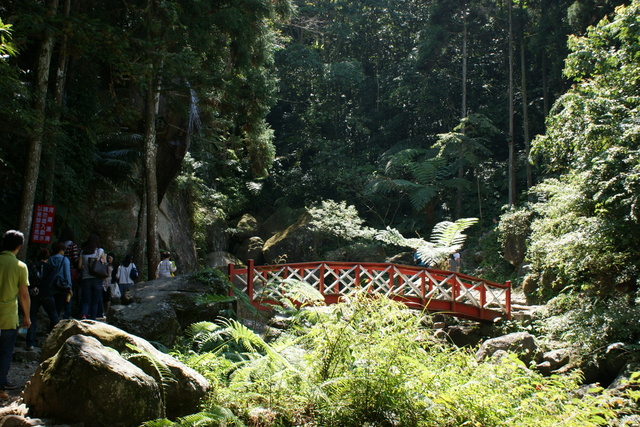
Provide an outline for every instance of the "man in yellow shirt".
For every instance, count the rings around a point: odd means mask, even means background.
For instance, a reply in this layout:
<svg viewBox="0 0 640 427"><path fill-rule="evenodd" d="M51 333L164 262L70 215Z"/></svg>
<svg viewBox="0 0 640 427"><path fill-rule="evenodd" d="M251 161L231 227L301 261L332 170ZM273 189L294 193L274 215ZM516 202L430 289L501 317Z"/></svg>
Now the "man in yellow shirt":
<svg viewBox="0 0 640 427"><path fill-rule="evenodd" d="M20 321L18 313L18 298L22 311L22 327L30 328L30 298L28 292L28 269L25 263L17 259L16 255L24 243L24 235L20 231L9 230L2 237L0 257L0 399L5 399L9 396L4 391L16 387L8 381L8 374L11 363Z"/></svg>

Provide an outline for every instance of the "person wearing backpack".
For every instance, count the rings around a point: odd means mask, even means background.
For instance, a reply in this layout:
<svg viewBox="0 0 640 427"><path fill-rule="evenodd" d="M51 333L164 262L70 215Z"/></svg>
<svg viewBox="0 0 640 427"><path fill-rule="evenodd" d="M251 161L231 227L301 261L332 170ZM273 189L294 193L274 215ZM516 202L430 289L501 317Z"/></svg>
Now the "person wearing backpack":
<svg viewBox="0 0 640 427"><path fill-rule="evenodd" d="M54 278L52 286L53 290L53 295L56 307L56 311L62 319L71 319L71 299L73 295L72 284L73 286L73 277L71 271L71 261L64 255L66 252L66 243L59 241L52 244L52 252L54 253L49 259L49 265L53 267L57 272Z"/></svg>
<svg viewBox="0 0 640 427"><path fill-rule="evenodd" d="M59 320L53 295L53 282L58 273L58 269L49 264L49 252L46 248L42 248L39 253L38 260L32 265L32 276L30 279L31 286L29 290L31 300L30 313L31 325L27 331L26 338L26 350L33 350L36 344L36 337L38 314L41 307L44 309L49 319L49 325L48 332L50 332Z"/></svg>
<svg viewBox="0 0 640 427"><path fill-rule="evenodd" d="M138 271L136 266L133 262L133 255L129 254L124 259L122 263L118 268L117 273L117 282L119 286L121 294L121 298L123 302L128 302L127 292L133 287L138 277Z"/></svg>
<svg viewBox="0 0 640 427"><path fill-rule="evenodd" d="M82 269L82 279L80 287L81 293L81 319L86 319L95 320L97 316L99 307L102 302L102 285L103 279L107 276L106 255L104 250L101 246L100 239L97 234L91 234L89 238L82 248L82 252L79 261L79 268Z"/></svg>

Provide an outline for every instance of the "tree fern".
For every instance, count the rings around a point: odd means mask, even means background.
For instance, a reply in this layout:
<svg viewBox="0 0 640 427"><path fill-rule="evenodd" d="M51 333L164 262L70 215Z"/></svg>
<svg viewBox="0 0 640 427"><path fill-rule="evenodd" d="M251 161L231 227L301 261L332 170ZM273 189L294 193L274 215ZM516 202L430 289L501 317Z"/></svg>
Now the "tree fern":
<svg viewBox="0 0 640 427"><path fill-rule="evenodd" d="M389 228L379 232L376 236L377 239L392 245L408 247L416 250L417 257L426 265L438 265L442 263L452 254L460 250L467 236L461 232L478 222L478 218L462 218L454 222L445 221L437 224L432 231L431 242L420 238L405 238L398 230Z"/></svg>
<svg viewBox="0 0 640 427"><path fill-rule="evenodd" d="M209 408L206 412L200 412L179 418L174 422L166 419L162 419L145 422L142 426L147 427L246 427L242 420L235 416L232 411L221 406L217 405Z"/></svg>

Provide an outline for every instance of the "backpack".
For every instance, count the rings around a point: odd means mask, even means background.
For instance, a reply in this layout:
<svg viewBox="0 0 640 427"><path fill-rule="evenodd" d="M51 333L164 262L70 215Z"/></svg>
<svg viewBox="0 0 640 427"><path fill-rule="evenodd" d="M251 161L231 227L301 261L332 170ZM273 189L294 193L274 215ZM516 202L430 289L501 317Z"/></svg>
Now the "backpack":
<svg viewBox="0 0 640 427"><path fill-rule="evenodd" d="M132 263L129 276L131 280L135 282L137 279L139 275L138 271L135 265L133 264Z"/></svg>
<svg viewBox="0 0 640 427"><path fill-rule="evenodd" d="M71 283L66 282L63 274L64 258L61 258L59 265L53 265L53 263L49 263L51 264L55 270L53 274L54 274L52 281L52 289L67 289L71 287Z"/></svg>

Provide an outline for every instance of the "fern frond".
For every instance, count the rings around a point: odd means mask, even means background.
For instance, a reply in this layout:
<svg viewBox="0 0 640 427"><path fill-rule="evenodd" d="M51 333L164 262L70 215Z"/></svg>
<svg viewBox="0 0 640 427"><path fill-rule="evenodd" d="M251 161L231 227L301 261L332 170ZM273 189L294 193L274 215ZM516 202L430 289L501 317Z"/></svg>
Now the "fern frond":
<svg viewBox="0 0 640 427"><path fill-rule="evenodd" d="M177 420L175 427L194 427L217 426L240 427L247 427L230 409L217 405L212 407L207 411L188 415Z"/></svg>
<svg viewBox="0 0 640 427"><path fill-rule="evenodd" d="M179 424L177 424L167 419L162 418L164 419L159 419L147 421L142 424L143 427L175 427Z"/></svg>
<svg viewBox="0 0 640 427"><path fill-rule="evenodd" d="M424 242L424 240L419 238L405 238L397 229L388 227L384 230L380 230L376 235L376 239L392 245L407 247L414 249L416 248Z"/></svg>
<svg viewBox="0 0 640 427"><path fill-rule="evenodd" d="M436 246L443 247L459 246L463 244L467 236L461 232L465 230L478 222L478 218L461 218L454 222L444 221L437 224L432 231L431 240Z"/></svg>
<svg viewBox="0 0 640 427"><path fill-rule="evenodd" d="M420 211L424 209L432 199L436 196L437 192L435 187L423 186L413 190L409 192L409 198L412 206L416 211Z"/></svg>
<svg viewBox="0 0 640 427"><path fill-rule="evenodd" d="M397 193L403 190L396 181L390 178L386 177L379 176L371 180L367 185L366 190L367 194L378 194L387 195Z"/></svg>
<svg viewBox="0 0 640 427"><path fill-rule="evenodd" d="M305 282L294 279L286 279L281 282L284 297L292 301L296 301L304 305L315 305L324 303L324 296L313 286Z"/></svg>
<svg viewBox="0 0 640 427"><path fill-rule="evenodd" d="M238 287L231 283L229 283L229 287L233 294L233 295L251 314L256 315L258 314L258 308L254 307L247 293L239 289Z"/></svg>
<svg viewBox="0 0 640 427"><path fill-rule="evenodd" d="M425 185L434 183L438 177L440 171L446 162L443 158L432 158L419 162L415 162L409 165L408 167L418 184Z"/></svg>
<svg viewBox="0 0 640 427"><path fill-rule="evenodd" d="M162 416L165 417L166 405L166 389L173 383L178 382L175 376L171 371L168 366L152 354L132 344L126 343L127 346L133 353L125 353L120 356L140 367L140 363L153 369L153 372L149 372L141 367L146 373L152 376L155 380L159 382L161 386L160 388L162 408Z"/></svg>

